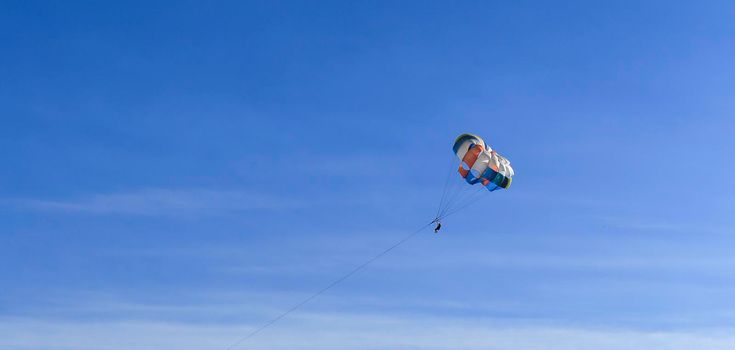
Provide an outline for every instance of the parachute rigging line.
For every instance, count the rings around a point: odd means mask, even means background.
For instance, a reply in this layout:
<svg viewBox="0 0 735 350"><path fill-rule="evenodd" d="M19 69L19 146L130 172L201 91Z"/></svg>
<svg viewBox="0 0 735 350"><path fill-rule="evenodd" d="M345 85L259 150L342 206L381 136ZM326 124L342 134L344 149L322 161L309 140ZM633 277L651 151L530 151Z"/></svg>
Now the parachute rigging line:
<svg viewBox="0 0 735 350"><path fill-rule="evenodd" d="M303 306L327 291L363 269L373 262L377 260L391 251L414 237L435 222L435 220L433 220L403 238L388 248L379 253L340 277L302 301L249 333L228 347L227 350L231 350L245 341L249 339L262 331Z"/></svg>
<svg viewBox="0 0 735 350"><path fill-rule="evenodd" d="M442 209L439 218L444 218L461 210L476 202L483 197L483 193L486 191L484 187L481 187L477 189L472 189L463 191L454 201L450 203Z"/></svg>
<svg viewBox="0 0 735 350"><path fill-rule="evenodd" d="M467 202L470 198L474 198L480 193L484 192L486 190L482 187L476 188L471 187L467 187L462 190L458 197L452 202L445 207L442 212L442 216L448 212L462 205Z"/></svg>
<svg viewBox="0 0 735 350"><path fill-rule="evenodd" d="M436 215L436 219L439 219L441 214L442 208L445 203L444 202L446 198L448 193L448 189L453 171L452 167L453 163L452 159L450 157L449 164L449 165L445 181L437 211Z"/></svg>
<svg viewBox="0 0 735 350"><path fill-rule="evenodd" d="M445 210L441 217L441 218L445 218L456 213L473 204L482 198L483 198L483 196L478 194L482 192L483 188L480 188L479 190L475 192L466 199L466 203L454 209L450 210Z"/></svg>
<svg viewBox="0 0 735 350"><path fill-rule="evenodd" d="M446 213L460 206L463 208L465 207L464 203L470 199L475 197L484 190L484 187L475 188L470 186L463 186L467 184L462 180L460 181L455 181L454 186L450 189L451 195L440 208L438 217L440 218L444 217Z"/></svg>
<svg viewBox="0 0 735 350"><path fill-rule="evenodd" d="M464 189L459 187L458 188L456 179L452 179L453 181L451 182L447 191L448 193L445 200L443 202L439 209L439 213L438 216L441 216L442 211L448 206L452 203L457 196L459 192L460 192Z"/></svg>
<svg viewBox="0 0 735 350"><path fill-rule="evenodd" d="M446 211L446 209L454 204L457 200L460 197L466 192L471 191L473 187L467 187L463 178L462 180L453 179L452 180L448 187L447 191L447 195L445 199L439 209L439 217L441 217L442 212ZM450 174L455 172L450 166Z"/></svg>

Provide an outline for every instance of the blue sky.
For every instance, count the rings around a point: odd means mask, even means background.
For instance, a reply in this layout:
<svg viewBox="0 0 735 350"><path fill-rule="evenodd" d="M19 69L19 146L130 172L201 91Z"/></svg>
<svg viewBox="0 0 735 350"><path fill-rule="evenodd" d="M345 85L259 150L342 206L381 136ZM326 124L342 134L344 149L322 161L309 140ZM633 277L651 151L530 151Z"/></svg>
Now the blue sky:
<svg viewBox="0 0 735 350"><path fill-rule="evenodd" d="M510 190L490 194L446 221L441 235L422 234L238 348L247 349L687 349L732 349L735 345L735 259L732 255L735 199L732 158L735 127L735 5L730 2L377 2L128 2L122 3L4 1L0 6L0 316L0 349L222 349L430 220L438 204L454 137L463 132L478 133L513 163L517 175Z"/></svg>

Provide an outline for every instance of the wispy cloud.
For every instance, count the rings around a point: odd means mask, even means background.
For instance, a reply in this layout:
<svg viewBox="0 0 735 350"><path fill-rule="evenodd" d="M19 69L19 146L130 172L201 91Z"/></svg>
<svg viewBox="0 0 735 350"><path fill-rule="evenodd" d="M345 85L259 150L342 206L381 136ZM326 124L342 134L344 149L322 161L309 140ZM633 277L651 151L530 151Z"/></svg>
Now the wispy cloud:
<svg viewBox="0 0 735 350"><path fill-rule="evenodd" d="M235 349L417 349L421 349L566 350L609 350L632 349L682 350L697 349L720 350L735 348L735 337L731 331L720 329L653 331L539 325L509 326L490 320L467 320L443 318L416 318L338 314L302 314L282 322L240 345ZM100 349L105 350L140 349L225 349L254 328L257 324L233 324L169 323L153 321L128 321L64 322L33 319L0 319L0 349Z"/></svg>
<svg viewBox="0 0 735 350"><path fill-rule="evenodd" d="M291 173L300 176L314 176L331 178L338 177L362 178L367 177L389 177L385 170L387 168L398 170L405 168L406 158L400 156L385 154L351 154L347 156L340 154L295 154L291 157L283 158L275 158L270 155L251 155L235 164L235 168L244 173L252 173L253 168L263 168L290 169Z"/></svg>
<svg viewBox="0 0 735 350"><path fill-rule="evenodd" d="M661 220L654 219L643 217L630 217L626 218L620 217L601 217L597 218L609 226L612 227L637 231L664 232L677 233L716 234L729 233L732 231L725 227L714 225L704 220L694 221L690 218Z"/></svg>
<svg viewBox="0 0 735 350"><path fill-rule="evenodd" d="M491 349L495 350L656 349L670 350L699 349L717 350L735 348L735 331L715 325L684 323L673 325L660 315L657 322L641 324L630 322L614 326L595 320L569 322L562 319L505 317L498 310L515 308L506 302L494 304L478 304L457 300L402 298L363 298L331 296L327 308L311 305L288 316L237 349ZM114 295L93 292L67 295L41 307L10 315L0 316L0 349L108 349L224 349L256 327L283 311L284 307L302 299L303 295L274 293L243 294L214 292L189 294L184 300L141 301ZM417 309L442 308L443 312L416 312Z"/></svg>
<svg viewBox="0 0 735 350"><path fill-rule="evenodd" d="M468 253L467 255L458 257L442 257L430 259L422 257L401 259L401 263L396 265L395 269L459 266L468 266L489 268L559 270L575 271L579 270L612 271L632 270L637 271L697 271L728 268L735 268L735 259L724 256L711 256L707 257L691 256L644 256L622 255L598 257L589 255L569 256L542 254L526 254L520 253L514 254L492 253L483 254L477 253ZM417 264L416 260L422 261Z"/></svg>
<svg viewBox="0 0 735 350"><path fill-rule="evenodd" d="M450 246L441 251L426 251L409 247L400 254L392 255L389 261L377 261L371 265L372 270L376 268L395 271L464 268L468 267L477 268L580 271L580 270L595 271L718 271L735 268L735 258L725 254L714 254L706 255L677 250L667 254L646 254L645 247L620 251L607 251L603 250L581 251L574 255L564 254L552 251L532 252L513 250L498 251ZM247 246L211 245L201 245L194 247L167 247L144 250L115 250L106 253L113 256L154 257L215 260L225 265L224 271L231 273L284 273L323 272L343 269L359 264L361 260L369 258L391 243L387 237L401 237L402 232L380 231L372 233L369 240L362 234L343 235L339 238L330 240L321 234L289 238L288 244L281 241L260 242L261 246L257 249ZM268 259L268 255L259 252L281 249L278 259ZM338 245L323 243L338 241ZM318 260L312 259L318 255ZM461 254L456 253L461 249Z"/></svg>
<svg viewBox="0 0 735 350"><path fill-rule="evenodd" d="M95 214L168 215L187 214L208 214L261 209L286 209L305 205L305 203L293 199L236 190L230 191L199 189L170 189L150 188L118 193L93 194L74 198L57 200L41 199L19 199L11 202L22 208L34 210L75 212Z"/></svg>

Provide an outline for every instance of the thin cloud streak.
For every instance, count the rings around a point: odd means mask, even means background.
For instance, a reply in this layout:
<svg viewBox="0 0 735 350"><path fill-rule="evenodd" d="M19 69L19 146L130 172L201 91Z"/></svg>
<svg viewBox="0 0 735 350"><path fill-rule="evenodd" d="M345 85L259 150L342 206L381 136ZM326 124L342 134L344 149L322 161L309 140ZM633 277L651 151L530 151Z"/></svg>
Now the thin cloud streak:
<svg viewBox="0 0 735 350"><path fill-rule="evenodd" d="M703 256L695 254L684 255L678 254L646 256L629 252L620 253L564 255L548 253L506 252L491 252L468 249L461 256L448 254L439 256L435 255L427 256L421 251L413 249L411 254L393 256L389 262L377 261L372 267L395 271L460 267L549 270L642 271L709 271L724 267L735 268L735 258L722 255ZM231 273L279 273L322 272L360 263L356 256L368 256L380 248L381 244L373 242L366 244L366 240L356 234L350 239L339 240L339 250L324 244L325 236L317 235L292 239L287 248L300 247L289 254L282 254L277 261L270 262L248 247L218 246L178 247L169 247L152 250L119 250L107 252L111 256L158 257L170 259L216 259L225 265L224 271ZM302 263L309 257L321 256L318 262L311 261L309 266ZM372 235L387 236L394 231L383 231ZM273 247L282 247L284 242L272 242Z"/></svg>
<svg viewBox="0 0 735 350"><path fill-rule="evenodd" d="M11 202L21 208L30 210L45 211L74 212L92 214L118 214L155 216L164 215L197 214L211 214L233 212L249 210L270 210L287 209L305 206L308 203L288 198L279 198L275 196L236 190L230 191L199 189L173 189L149 188L119 193L93 194L65 200L31 199L20 199Z"/></svg>
<svg viewBox="0 0 735 350"><path fill-rule="evenodd" d="M721 350L735 348L735 336L726 329L706 329L679 331L638 331L622 329L597 329L557 326L503 326L491 320L475 320L471 322L442 318L413 318L332 314L303 314L282 322L240 346L236 349L386 349L435 349L552 350L608 350L631 349L683 350L696 349ZM0 348L25 349L125 350L133 348L141 350L156 349L224 349L252 329L255 325L232 324L227 325L170 323L150 321L103 322L64 322L17 318L0 319Z"/></svg>

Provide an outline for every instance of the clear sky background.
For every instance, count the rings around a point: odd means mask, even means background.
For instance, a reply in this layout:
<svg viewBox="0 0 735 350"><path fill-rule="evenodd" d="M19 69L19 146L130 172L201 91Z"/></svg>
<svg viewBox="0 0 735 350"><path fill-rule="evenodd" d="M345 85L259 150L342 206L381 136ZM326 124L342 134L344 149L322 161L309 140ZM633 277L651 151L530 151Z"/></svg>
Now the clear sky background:
<svg viewBox="0 0 735 350"><path fill-rule="evenodd" d="M517 175L510 190L490 193L464 211L447 219L441 235L422 234L238 348L245 349L490 349L494 350L641 349L735 349L735 215L735 169L731 159L735 150L735 5L731 1L411 2L84 2L2 1L0 13L0 349L222 349L430 220L435 212L450 159L452 140L462 132L478 133L513 163Z"/></svg>

